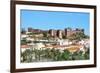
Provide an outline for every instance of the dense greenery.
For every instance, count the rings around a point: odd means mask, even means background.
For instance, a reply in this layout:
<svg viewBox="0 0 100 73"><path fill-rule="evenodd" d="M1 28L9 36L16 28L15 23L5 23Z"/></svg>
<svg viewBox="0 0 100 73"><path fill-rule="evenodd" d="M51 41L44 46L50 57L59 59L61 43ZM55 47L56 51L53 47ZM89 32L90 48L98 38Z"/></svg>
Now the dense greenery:
<svg viewBox="0 0 100 73"><path fill-rule="evenodd" d="M21 45L26 45L27 43L26 37L25 39L24 37L21 41Z"/></svg>
<svg viewBox="0 0 100 73"><path fill-rule="evenodd" d="M72 53L74 54L71 53L67 50L59 51L61 50L56 49L52 48L54 49L48 49L48 48L44 50L40 49L41 50L35 49L30 49L32 50L28 49L22 53L21 54L21 59L22 57L21 62L39 62L52 61L62 61L75 60L84 60L89 59L89 48L88 50L84 55L82 51L76 52Z"/></svg>
<svg viewBox="0 0 100 73"><path fill-rule="evenodd" d="M89 38L89 36L84 34L84 33L79 32L81 33L76 33L72 35L69 37L67 38L70 40L78 40L85 39Z"/></svg>

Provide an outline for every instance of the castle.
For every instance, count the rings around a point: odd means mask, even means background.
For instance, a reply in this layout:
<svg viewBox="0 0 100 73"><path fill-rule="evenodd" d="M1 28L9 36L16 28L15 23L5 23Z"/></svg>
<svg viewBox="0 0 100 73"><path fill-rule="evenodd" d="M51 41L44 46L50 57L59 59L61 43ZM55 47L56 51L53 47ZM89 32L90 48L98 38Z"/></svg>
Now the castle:
<svg viewBox="0 0 100 73"><path fill-rule="evenodd" d="M79 33L84 33L84 29L81 29L77 28L74 30L70 28L66 28L63 30L57 29L59 30L52 29L46 30L42 30L38 29L28 28L28 32L39 33L44 33L48 34L52 37L56 37L61 38L64 36L65 37L69 37L74 34Z"/></svg>

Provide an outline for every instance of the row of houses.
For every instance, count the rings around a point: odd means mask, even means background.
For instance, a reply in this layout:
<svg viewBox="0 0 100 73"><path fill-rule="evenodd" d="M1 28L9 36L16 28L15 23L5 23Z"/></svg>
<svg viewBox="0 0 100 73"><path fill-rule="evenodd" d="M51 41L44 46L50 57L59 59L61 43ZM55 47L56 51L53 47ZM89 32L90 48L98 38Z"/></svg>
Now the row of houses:
<svg viewBox="0 0 100 73"><path fill-rule="evenodd" d="M90 47L90 40L88 39L83 39L80 41L75 40L71 41L67 39L61 39L64 34L65 36L69 37L73 34L81 32L82 33L84 33L84 30L82 29L76 29L74 30L66 28L63 30L52 30L54 29L47 30L43 31L45 30L34 29L32 28L28 28L28 31L22 32L21 37L21 39L25 39L27 41L32 41L29 43L25 44L21 44L21 52L23 52L28 49L34 49L32 50L37 49L39 50L44 49L48 49L46 48L50 49L54 49L52 48L56 49L60 49L58 50L62 51L66 49L70 51L68 52L74 53L72 52L80 51L84 51L85 53L85 50L86 52L85 47L88 48ZM44 31L45 32L51 36L57 37L53 39L48 40L50 39L39 39L44 36L43 35ZM35 34L29 34L33 32L34 33L40 33L38 34L33 35ZM38 38L33 38L36 37Z"/></svg>
<svg viewBox="0 0 100 73"><path fill-rule="evenodd" d="M84 40L82 40L78 42L75 44L73 44L73 42L66 40L67 41L63 40L56 41L59 42L55 45L50 44L52 43L47 43L45 44L41 42L42 43L32 43L25 45L21 45L21 51L23 52L27 49L34 49L32 50L36 49L41 50L42 49L43 50L48 48L49 49L59 49L61 51L66 50L64 49L70 50L68 51L72 53L77 51L81 51L85 52L87 47L88 49L90 46L89 40L87 39Z"/></svg>

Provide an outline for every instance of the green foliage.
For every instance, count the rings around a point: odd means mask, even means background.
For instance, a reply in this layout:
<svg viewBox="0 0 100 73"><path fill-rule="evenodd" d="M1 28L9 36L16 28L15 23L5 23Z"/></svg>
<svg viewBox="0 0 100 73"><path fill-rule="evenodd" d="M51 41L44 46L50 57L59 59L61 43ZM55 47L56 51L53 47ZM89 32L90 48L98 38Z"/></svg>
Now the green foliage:
<svg viewBox="0 0 100 73"><path fill-rule="evenodd" d="M28 49L24 52L22 53L21 54L22 59L23 58L22 62L28 62L32 61L32 51Z"/></svg>
<svg viewBox="0 0 100 73"><path fill-rule="evenodd" d="M80 32L76 33L70 36L68 39L73 40L79 40L88 38L90 37L81 32L79 33Z"/></svg>
<svg viewBox="0 0 100 73"><path fill-rule="evenodd" d="M45 37L47 37L48 36L46 32L44 32L43 35Z"/></svg>
<svg viewBox="0 0 100 73"><path fill-rule="evenodd" d="M75 60L84 60L89 59L89 48L85 54L84 55L82 51L71 53L67 50L59 51L61 50L57 49L51 48L53 49L46 48L45 50L41 49L37 50L39 49L27 50L22 53L21 54L22 59L23 58L22 62L38 62L43 61L41 62L48 61L62 61ZM33 60L32 58L34 55L35 59Z"/></svg>
<svg viewBox="0 0 100 73"><path fill-rule="evenodd" d="M63 60L61 61L65 60L69 60L70 52L66 50L64 50L64 51L61 55L59 60Z"/></svg>
<svg viewBox="0 0 100 73"><path fill-rule="evenodd" d="M21 40L21 45L26 45L27 43L26 39L25 38Z"/></svg>
<svg viewBox="0 0 100 73"><path fill-rule="evenodd" d="M67 39L67 36L63 35L62 37L63 39Z"/></svg>

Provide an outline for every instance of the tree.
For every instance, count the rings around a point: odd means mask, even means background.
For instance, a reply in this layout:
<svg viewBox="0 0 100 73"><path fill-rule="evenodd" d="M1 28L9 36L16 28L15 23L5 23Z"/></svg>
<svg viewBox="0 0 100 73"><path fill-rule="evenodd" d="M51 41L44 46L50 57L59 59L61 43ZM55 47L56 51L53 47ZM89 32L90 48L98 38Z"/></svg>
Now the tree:
<svg viewBox="0 0 100 73"><path fill-rule="evenodd" d="M25 38L21 40L21 45L26 45L27 43L26 39Z"/></svg>
<svg viewBox="0 0 100 73"><path fill-rule="evenodd" d="M90 37L86 35L82 32L78 32L74 34L69 37L68 39L73 40L80 40L85 38L89 38Z"/></svg>
<svg viewBox="0 0 100 73"><path fill-rule="evenodd" d="M46 32L43 32L43 36L45 37L49 37L48 36Z"/></svg>
<svg viewBox="0 0 100 73"><path fill-rule="evenodd" d="M63 52L58 54L58 60L61 61L66 60L70 60L70 56L71 54L68 50L64 50Z"/></svg>
<svg viewBox="0 0 100 73"><path fill-rule="evenodd" d="M67 36L63 35L62 37L63 39L67 39Z"/></svg>
<svg viewBox="0 0 100 73"><path fill-rule="evenodd" d="M23 58L22 62L32 62L32 51L29 49L25 50L22 54L21 52L21 57Z"/></svg>

